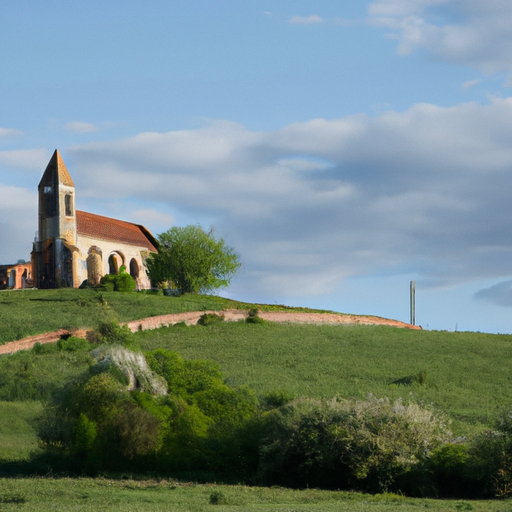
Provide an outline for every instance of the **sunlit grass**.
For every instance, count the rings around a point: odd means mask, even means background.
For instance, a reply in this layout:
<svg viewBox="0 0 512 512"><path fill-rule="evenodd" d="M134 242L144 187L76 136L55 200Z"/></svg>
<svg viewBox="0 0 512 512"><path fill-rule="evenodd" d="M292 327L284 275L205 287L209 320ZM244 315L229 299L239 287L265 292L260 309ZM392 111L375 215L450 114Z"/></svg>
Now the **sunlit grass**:
<svg viewBox="0 0 512 512"><path fill-rule="evenodd" d="M473 501L412 499L390 494L374 496L352 492L321 491L316 489L294 490L279 488L263 488L242 486L210 485L177 482L173 480L142 480L101 478L91 479L16 478L12 479L0 479L0 510L45 511L101 511L116 512L147 511L186 512L251 510L256 511L307 511L330 512L338 511L375 512L395 510L403 512L429 510L441 512L467 510L493 512L510 510L510 501ZM211 505L211 495L222 497L222 504Z"/></svg>
<svg viewBox="0 0 512 512"><path fill-rule="evenodd" d="M492 424L498 409L512 405L512 389L509 362L512 356L512 336L462 332L414 331L382 326L328 326L281 324L250 325L241 322L219 324L210 326L172 327L138 333L142 346L148 349L162 347L179 352L187 359L205 358L217 361L228 381L235 385L248 384L261 396L276 390L286 390L295 396L365 398L368 393L394 398L411 396L437 406L454 419L454 431L464 433ZM414 382L402 385L392 383L410 376L415 376L424 371L426 378L423 386Z"/></svg>
<svg viewBox="0 0 512 512"><path fill-rule="evenodd" d="M179 297L171 297L146 293L130 293L108 292L87 289L29 290L0 291L0 344L20 339L24 337L60 329L87 328L96 327L100 320L108 317L120 321L130 321L152 316L193 311L231 309L249 309L255 305L213 296L187 294ZM289 308L277 305L260 305L261 309L272 310L315 311L304 308Z"/></svg>

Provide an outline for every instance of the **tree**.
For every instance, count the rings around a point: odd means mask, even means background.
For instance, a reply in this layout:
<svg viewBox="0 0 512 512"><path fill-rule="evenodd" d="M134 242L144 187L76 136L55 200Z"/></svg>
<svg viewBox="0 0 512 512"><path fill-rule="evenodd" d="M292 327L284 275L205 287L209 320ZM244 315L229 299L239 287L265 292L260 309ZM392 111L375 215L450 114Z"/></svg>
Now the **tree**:
<svg viewBox="0 0 512 512"><path fill-rule="evenodd" d="M159 282L169 281L183 293L192 293L207 292L222 287L228 286L233 276L237 273L241 266L238 254L231 247L227 246L222 238L216 240L213 228L206 232L198 225L191 225L184 227L173 227L166 232L158 235L159 246L158 253L151 255L146 262L149 277L152 281Z"/></svg>

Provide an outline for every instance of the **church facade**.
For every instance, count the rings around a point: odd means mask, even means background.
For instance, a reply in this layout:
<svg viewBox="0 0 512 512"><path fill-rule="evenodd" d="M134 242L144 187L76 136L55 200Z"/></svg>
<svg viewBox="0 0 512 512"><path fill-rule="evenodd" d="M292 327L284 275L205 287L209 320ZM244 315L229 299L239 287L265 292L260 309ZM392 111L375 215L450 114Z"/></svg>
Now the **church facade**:
<svg viewBox="0 0 512 512"><path fill-rule="evenodd" d="M152 234L143 226L82 211L75 210L75 185L59 153L56 149L39 184L38 230L31 255L33 285L38 288L77 287L86 279L90 285L97 285L104 274L118 273L122 265L130 273L137 283L137 289L149 288L151 284L146 272L145 261L150 254L157 251L157 243Z"/></svg>

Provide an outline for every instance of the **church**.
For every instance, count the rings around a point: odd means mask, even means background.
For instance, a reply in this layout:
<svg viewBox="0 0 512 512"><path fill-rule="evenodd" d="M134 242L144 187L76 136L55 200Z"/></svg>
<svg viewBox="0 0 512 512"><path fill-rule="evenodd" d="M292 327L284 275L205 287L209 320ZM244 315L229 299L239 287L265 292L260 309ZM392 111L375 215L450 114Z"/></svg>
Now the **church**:
<svg viewBox="0 0 512 512"><path fill-rule="evenodd" d="M137 289L150 288L151 284L146 272L145 261L150 254L156 252L157 242L151 233L143 226L74 209L76 196L74 183L58 151L56 149L39 183L38 231L34 242L30 263L0 266L0 286L12 288L21 288L31 286L38 288L79 287L85 280L92 285L97 285L104 274L118 274L122 265L136 281ZM23 266L23 277L19 273Z"/></svg>

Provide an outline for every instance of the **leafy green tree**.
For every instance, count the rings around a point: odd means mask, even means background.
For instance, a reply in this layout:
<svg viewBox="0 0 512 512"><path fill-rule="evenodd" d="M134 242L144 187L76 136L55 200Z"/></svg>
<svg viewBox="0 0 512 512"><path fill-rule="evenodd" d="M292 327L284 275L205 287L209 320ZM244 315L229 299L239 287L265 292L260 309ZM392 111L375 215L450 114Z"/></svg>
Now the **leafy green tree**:
<svg viewBox="0 0 512 512"><path fill-rule="evenodd" d="M183 293L192 293L207 292L222 287L228 286L233 276L237 273L241 266L238 254L231 247L227 246L222 238L215 238L213 228L206 232L198 225L190 225L185 227L173 227L166 232L158 235L159 247L158 253L151 255L146 262L149 276L153 282L170 282Z"/></svg>

